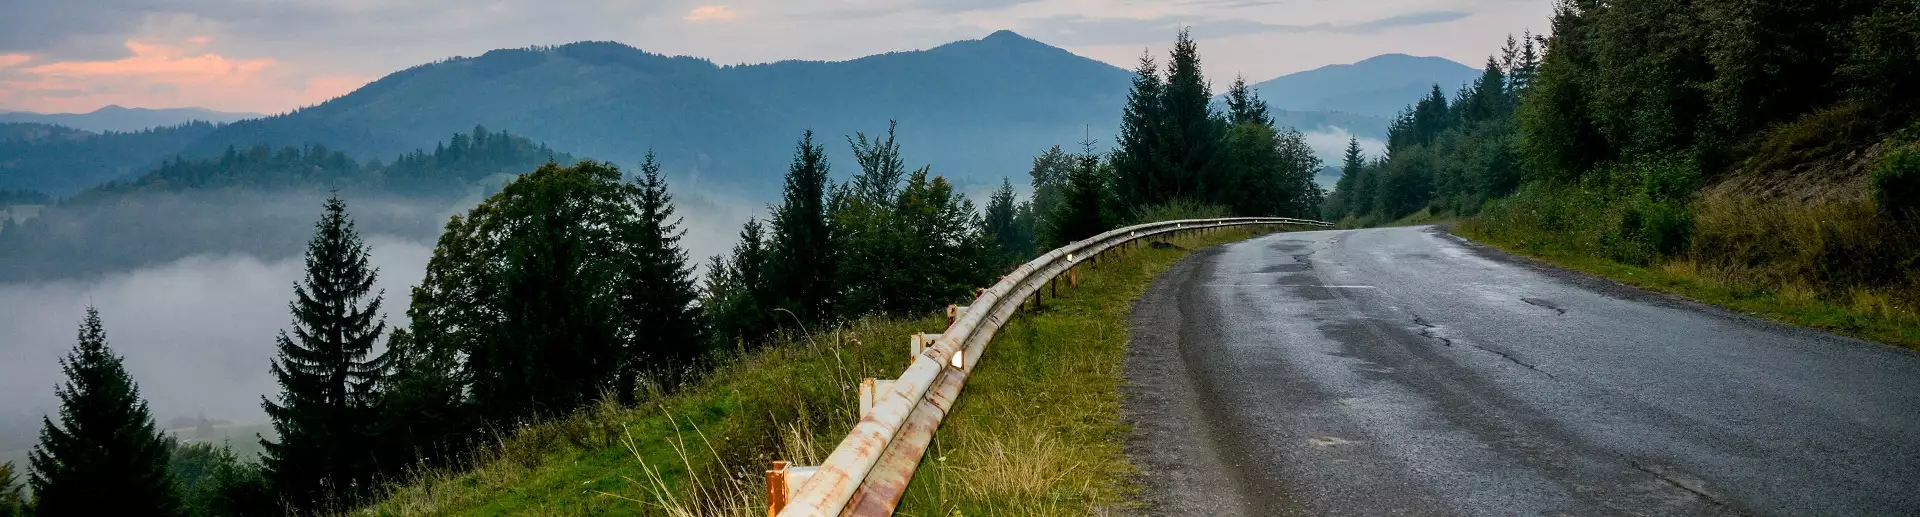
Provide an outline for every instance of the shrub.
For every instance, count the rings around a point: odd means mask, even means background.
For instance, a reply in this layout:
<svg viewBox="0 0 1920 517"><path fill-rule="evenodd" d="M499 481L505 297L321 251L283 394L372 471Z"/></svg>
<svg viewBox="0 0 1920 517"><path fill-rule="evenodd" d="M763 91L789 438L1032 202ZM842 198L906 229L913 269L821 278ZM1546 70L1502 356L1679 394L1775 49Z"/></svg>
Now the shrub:
<svg viewBox="0 0 1920 517"><path fill-rule="evenodd" d="M1920 219L1920 145L1908 145L1889 152L1872 175L1872 189L1875 202L1881 213L1897 220L1909 220Z"/></svg>

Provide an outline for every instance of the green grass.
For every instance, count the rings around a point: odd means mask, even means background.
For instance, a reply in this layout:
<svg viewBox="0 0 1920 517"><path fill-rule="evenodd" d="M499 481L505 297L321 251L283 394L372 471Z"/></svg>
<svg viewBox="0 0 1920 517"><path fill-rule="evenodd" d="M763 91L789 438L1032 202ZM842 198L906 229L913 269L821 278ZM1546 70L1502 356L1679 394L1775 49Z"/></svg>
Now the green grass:
<svg viewBox="0 0 1920 517"><path fill-rule="evenodd" d="M1251 230L1236 229L1170 240L1185 249L1142 249L1103 256L1098 268L1082 267L1080 288L1061 287L1059 298L1048 298L1043 310L1021 312L995 335L954 409L942 425L908 489L899 516L1094 515L1134 507L1135 471L1121 449L1129 429L1119 421L1121 370L1127 343L1127 318L1133 302L1146 288L1151 279L1194 249L1255 236Z"/></svg>
<svg viewBox="0 0 1920 517"><path fill-rule="evenodd" d="M358 515L765 515L764 470L774 458L816 465L854 424L855 386L860 377L895 377L907 364L909 334L940 330L945 320L870 318L809 336L782 338L776 346L753 352L725 366L705 380L671 395L656 396L631 409L607 402L561 419L499 434L494 446L477 455L473 468L429 471L396 485L383 500L350 513Z"/></svg>

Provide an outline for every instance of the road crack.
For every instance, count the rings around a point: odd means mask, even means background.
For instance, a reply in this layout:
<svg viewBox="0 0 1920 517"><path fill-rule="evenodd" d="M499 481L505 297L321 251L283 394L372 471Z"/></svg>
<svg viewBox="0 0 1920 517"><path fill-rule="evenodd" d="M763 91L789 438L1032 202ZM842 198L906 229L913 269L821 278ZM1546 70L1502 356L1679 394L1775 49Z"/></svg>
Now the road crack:
<svg viewBox="0 0 1920 517"><path fill-rule="evenodd" d="M1644 472L1674 487L1694 495L1710 505L1724 507L1728 505L1706 490L1703 482L1683 473L1677 474L1667 467L1658 465L1649 465L1633 459L1630 464L1634 469Z"/></svg>
<svg viewBox="0 0 1920 517"><path fill-rule="evenodd" d="M1467 341L1467 346L1496 355L1512 363L1540 373L1551 379L1558 379L1550 372L1543 370L1537 365L1526 362L1511 354L1503 351L1489 348ZM1438 331L1441 327L1430 322L1416 313L1413 319L1415 324L1421 327L1420 333L1422 337L1439 341L1446 346L1451 347L1455 346L1455 340L1439 334Z"/></svg>
<svg viewBox="0 0 1920 517"><path fill-rule="evenodd" d="M1438 335L1436 330L1440 327L1429 322L1417 314L1415 314L1413 319L1415 324L1421 327L1420 336L1427 338L1437 340L1449 347L1454 346L1452 339Z"/></svg>
<svg viewBox="0 0 1920 517"><path fill-rule="evenodd" d="M1528 304L1556 311L1560 315L1564 316L1567 312L1565 309L1557 306L1548 301L1536 298L1523 298L1520 300Z"/></svg>

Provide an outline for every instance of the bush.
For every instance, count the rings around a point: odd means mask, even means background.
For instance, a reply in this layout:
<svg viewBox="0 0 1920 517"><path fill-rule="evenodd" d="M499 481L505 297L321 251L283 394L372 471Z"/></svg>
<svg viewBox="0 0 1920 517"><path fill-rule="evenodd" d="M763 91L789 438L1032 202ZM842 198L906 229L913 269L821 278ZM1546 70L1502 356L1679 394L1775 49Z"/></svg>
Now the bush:
<svg viewBox="0 0 1920 517"><path fill-rule="evenodd" d="M1131 224L1140 224L1154 222L1184 219L1226 218L1231 214L1227 207L1220 205L1212 205L1184 199L1176 199L1165 203L1144 207L1136 213Z"/></svg>
<svg viewBox="0 0 1920 517"><path fill-rule="evenodd" d="M1908 145L1889 152L1872 175L1872 189L1875 203L1882 214L1897 220L1920 220L1920 145Z"/></svg>

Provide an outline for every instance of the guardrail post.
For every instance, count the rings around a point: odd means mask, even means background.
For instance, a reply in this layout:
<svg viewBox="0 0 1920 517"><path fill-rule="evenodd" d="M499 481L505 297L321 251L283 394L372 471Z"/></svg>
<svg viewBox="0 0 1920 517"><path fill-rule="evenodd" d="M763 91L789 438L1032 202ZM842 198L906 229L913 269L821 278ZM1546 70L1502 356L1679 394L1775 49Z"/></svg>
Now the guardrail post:
<svg viewBox="0 0 1920 517"><path fill-rule="evenodd" d="M1075 288L1079 287L1078 271L1077 267L1069 269L1069 273L1070 287Z"/></svg>
<svg viewBox="0 0 1920 517"><path fill-rule="evenodd" d="M794 492L805 484L818 469L818 467L808 467L792 466L788 461L773 461L771 470L766 471L768 491L769 517L775 517L792 500Z"/></svg>
<svg viewBox="0 0 1920 517"><path fill-rule="evenodd" d="M920 333L910 336L910 348L912 355L916 357L922 354L925 349L934 345L936 341L943 335L936 333ZM959 307L963 311L966 307ZM950 312L950 321L952 318ZM950 306L950 311L953 306Z"/></svg>
<svg viewBox="0 0 1920 517"><path fill-rule="evenodd" d="M890 391L896 379L863 378L858 388L859 418L864 418L870 411L880 395Z"/></svg>

